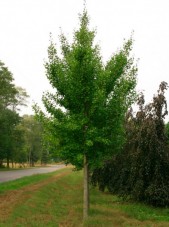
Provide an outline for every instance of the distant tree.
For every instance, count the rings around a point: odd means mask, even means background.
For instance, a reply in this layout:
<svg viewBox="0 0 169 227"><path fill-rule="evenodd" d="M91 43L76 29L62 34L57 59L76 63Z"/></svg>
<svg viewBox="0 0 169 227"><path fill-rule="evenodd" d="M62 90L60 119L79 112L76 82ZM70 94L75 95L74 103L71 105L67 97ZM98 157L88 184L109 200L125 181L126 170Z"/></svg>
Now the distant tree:
<svg viewBox="0 0 169 227"><path fill-rule="evenodd" d="M42 151L41 162L42 165L46 165L49 161L49 154L48 150L43 149Z"/></svg>
<svg viewBox="0 0 169 227"><path fill-rule="evenodd" d="M12 142L11 138L12 134L12 131L19 119L19 116L10 109L12 105L16 100L15 97L17 93L17 90L13 82L13 78L12 74L4 64L0 61L0 111L0 165L4 164L3 163L3 159L6 158L8 167L9 167L9 161L11 150Z"/></svg>
<svg viewBox="0 0 169 227"><path fill-rule="evenodd" d="M12 74L4 64L0 60L0 88L1 86L0 93L0 108L1 112L8 107L11 107L16 100L16 96L18 92L13 82L13 76Z"/></svg>
<svg viewBox="0 0 169 227"><path fill-rule="evenodd" d="M15 102L13 104L13 110L18 111L20 111L20 108L24 106L27 106L27 100L29 97L29 96L26 91L26 90L21 87L16 87L17 93L15 97Z"/></svg>
<svg viewBox="0 0 169 227"><path fill-rule="evenodd" d="M0 150L0 154L1 166L5 158L7 161L7 166L9 169L9 162L12 156L14 141L14 137L13 137L16 125L19 123L20 119L19 115L15 112L9 109L6 109L1 112L0 113Z"/></svg>
<svg viewBox="0 0 169 227"><path fill-rule="evenodd" d="M34 116L32 115L24 115L20 125L21 130L22 129L24 136L24 150L26 151L27 155L27 159L30 166L34 166L34 163L41 159L43 147L42 146L42 133L43 133L41 124L35 120Z"/></svg>
<svg viewBox="0 0 169 227"><path fill-rule="evenodd" d="M153 98L153 102L145 106L144 103L144 97L142 94L138 101L139 109L136 115L131 111L128 113L126 123L126 132L127 140L123 151L111 160L105 164L103 168L98 169L94 172L92 180L94 184L99 184L100 189L104 190L106 186L111 192L124 196L122 197L129 196L136 200L141 201L157 206L169 206L169 153L168 140L165 128L164 119L167 113L167 106L166 99L164 95L165 91L167 88L167 83L163 82L159 86L158 94Z"/></svg>
<svg viewBox="0 0 169 227"><path fill-rule="evenodd" d="M21 105L25 105L26 101L26 98L28 98L28 96L26 92L23 88L17 88L13 82L13 76L12 74L4 64L0 60L0 114L0 167L3 163L3 160L6 159L7 161L7 165L9 168L9 162L12 158L14 154L15 145L14 147L15 141L16 126L20 123L20 119L19 115L17 111L19 106Z"/></svg>
<svg viewBox="0 0 169 227"><path fill-rule="evenodd" d="M27 154L25 148L25 146L24 131L21 125L22 123L22 119L21 117L20 122L18 125L17 124L13 132L13 145L11 161L12 161L12 168L14 164L19 163L20 165L20 166L25 164L27 161Z"/></svg>
<svg viewBox="0 0 169 227"><path fill-rule="evenodd" d="M52 42L48 50L49 62L46 63L47 77L56 92L55 94L46 93L43 97L43 102L50 116L45 118L45 115L36 107L35 109L41 120L48 118L50 121L46 121L53 137L58 139L59 143L58 147L59 155L66 163L72 163L77 169L84 168L84 219L88 216L89 200L89 188L88 184L89 180L89 170L101 164L119 150L123 142L123 124L125 112L133 101L135 97L135 90L137 69L133 64L133 58L129 57L132 46L132 40L125 42L123 48L116 53L105 65L102 62L98 46L94 46L94 42L95 32L88 29L89 20L85 9L80 19L80 28L74 34L74 42L70 45L62 33L60 37L62 56L58 54L54 44Z"/></svg>

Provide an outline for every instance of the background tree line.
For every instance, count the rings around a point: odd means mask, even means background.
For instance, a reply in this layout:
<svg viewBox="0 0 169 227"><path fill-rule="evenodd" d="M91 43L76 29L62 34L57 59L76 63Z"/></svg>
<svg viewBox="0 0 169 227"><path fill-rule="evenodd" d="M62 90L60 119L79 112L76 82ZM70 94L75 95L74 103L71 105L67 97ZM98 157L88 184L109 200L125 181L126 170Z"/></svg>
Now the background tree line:
<svg viewBox="0 0 169 227"><path fill-rule="evenodd" d="M4 162L7 163L8 168L11 161L13 167L15 163L23 164L27 163L31 166L35 166L33 164L39 160L43 163L48 163L48 154L47 147L43 147L43 128L41 124L35 120L34 116L25 115L21 117L19 114L19 110L21 106L26 105L28 96L26 92L23 88L15 86L13 76L6 66L0 60L0 167L2 167Z"/></svg>

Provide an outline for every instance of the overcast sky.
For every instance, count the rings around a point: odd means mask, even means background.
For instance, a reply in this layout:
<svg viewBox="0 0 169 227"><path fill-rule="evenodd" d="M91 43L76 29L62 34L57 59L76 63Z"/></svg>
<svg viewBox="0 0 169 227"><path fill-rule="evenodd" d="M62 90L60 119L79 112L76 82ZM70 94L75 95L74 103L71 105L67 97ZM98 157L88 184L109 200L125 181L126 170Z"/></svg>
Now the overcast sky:
<svg viewBox="0 0 169 227"><path fill-rule="evenodd" d="M21 112L31 114L31 106L34 101L40 104L43 91L49 90L50 86L45 76L44 61L47 57L47 48L49 45L49 34L52 33L54 41L59 45L58 36L60 33L60 26L67 37L71 40L74 29L78 28L79 19L77 15L83 11L83 0L0 0L0 60L4 62L14 76L16 85L25 88L30 96L30 100L29 107ZM128 39L134 30L134 44L133 53L136 59L140 59L138 65L138 90L143 90L146 96L146 100L150 101L156 92L161 81L165 81L169 83L169 0L87 0L87 8L91 23L91 28L97 28L96 42L101 46L101 51L104 61L108 60L114 52L123 45L123 40ZM169 101L169 92L167 92L166 96Z"/></svg>

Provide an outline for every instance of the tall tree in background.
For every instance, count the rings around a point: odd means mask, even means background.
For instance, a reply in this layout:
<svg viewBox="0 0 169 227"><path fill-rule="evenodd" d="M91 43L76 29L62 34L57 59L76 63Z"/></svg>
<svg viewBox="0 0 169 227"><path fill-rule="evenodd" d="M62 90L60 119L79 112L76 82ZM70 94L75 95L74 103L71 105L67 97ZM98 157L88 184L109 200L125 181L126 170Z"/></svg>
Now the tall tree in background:
<svg viewBox="0 0 169 227"><path fill-rule="evenodd" d="M13 78L12 74L4 64L0 61L0 111L0 165L4 164L3 163L3 159L7 157L7 162L9 167L9 158L11 150L11 142L12 130L14 126L19 119L19 116L11 110L12 104L16 101L15 97L17 93L17 89L16 89L14 84L13 83Z"/></svg>
<svg viewBox="0 0 169 227"><path fill-rule="evenodd" d="M3 163L3 160L6 159L7 161L7 165L9 168L9 161L13 156L13 152L15 148L14 145L15 141L16 125L19 124L21 118L20 118L18 113L17 111L19 106L24 105L25 105L28 96L26 92L23 88L18 88L14 85L13 80L13 76L12 74L4 64L0 60L0 167Z"/></svg>
<svg viewBox="0 0 169 227"><path fill-rule="evenodd" d="M20 166L20 167L24 166L24 165L27 161L27 155L25 147L25 143L24 132L22 125L23 118L21 118L20 123L16 125L15 129L13 131L13 135L12 139L13 139L12 143L13 145L11 161L12 161L12 167L14 167L14 163L15 163L15 167L17 162Z"/></svg>
<svg viewBox="0 0 169 227"><path fill-rule="evenodd" d="M11 111L10 109L6 109L2 114L0 118L0 123L1 127L0 132L0 146L1 150L0 155L0 159L2 160L5 158L7 162L7 166L9 169L9 162L11 159L13 155L12 155L14 147L14 138L15 128L18 123L19 123L20 119L19 115L15 112Z"/></svg>
<svg viewBox="0 0 169 227"><path fill-rule="evenodd" d="M55 94L48 93L43 96L43 103L51 117L46 117L36 106L35 109L39 118L47 123L54 137L58 139L59 143L58 147L60 156L65 162L74 164L77 169L84 168L84 219L88 217L89 201L89 170L101 164L119 150L123 142L123 123L125 113L128 107L133 101L135 97L135 90L137 69L133 64L133 58L129 57L132 46L132 40L125 42L123 48L113 55L109 61L104 65L100 56L99 47L94 45L95 32L89 30L89 20L85 9L83 13L80 17L80 26L79 30L75 31L73 43L69 44L66 38L62 33L60 37L62 57L59 55L54 44L51 42L48 51L49 61L46 63L47 77L56 92Z"/></svg>
<svg viewBox="0 0 169 227"><path fill-rule="evenodd" d="M0 60L0 88L1 86L0 93L0 110L2 111L8 107L11 107L12 104L16 102L16 95L18 92L13 82L13 76L12 74L4 64Z"/></svg>

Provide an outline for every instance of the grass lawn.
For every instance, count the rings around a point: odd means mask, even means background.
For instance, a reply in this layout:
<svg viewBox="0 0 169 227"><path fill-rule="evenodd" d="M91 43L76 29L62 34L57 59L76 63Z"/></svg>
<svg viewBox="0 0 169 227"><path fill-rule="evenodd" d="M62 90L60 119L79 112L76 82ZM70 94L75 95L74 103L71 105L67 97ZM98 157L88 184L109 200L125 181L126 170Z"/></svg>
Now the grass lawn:
<svg viewBox="0 0 169 227"><path fill-rule="evenodd" d="M79 227L83 226L82 221L83 201L82 203L83 193L83 177L82 172L75 172L68 168L65 168L52 173L31 176L16 180L12 182L4 183L0 184L0 227L20 227L24 226L31 227L44 227L48 226L55 227ZM165 227L169 226L169 209L159 209L137 203L125 202L115 196L105 193L100 192L95 188L91 188L91 201L90 214L88 219L84 224L84 226L96 227L108 227L106 226L115 227L122 226L126 227L131 226L135 227L137 226L154 227L158 226Z"/></svg>
<svg viewBox="0 0 169 227"><path fill-rule="evenodd" d="M0 172L3 171L8 171L12 170L13 171L23 169L21 168L0 168Z"/></svg>

